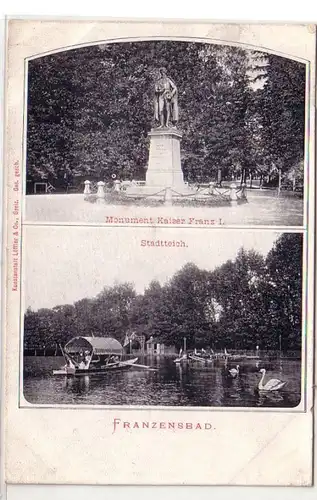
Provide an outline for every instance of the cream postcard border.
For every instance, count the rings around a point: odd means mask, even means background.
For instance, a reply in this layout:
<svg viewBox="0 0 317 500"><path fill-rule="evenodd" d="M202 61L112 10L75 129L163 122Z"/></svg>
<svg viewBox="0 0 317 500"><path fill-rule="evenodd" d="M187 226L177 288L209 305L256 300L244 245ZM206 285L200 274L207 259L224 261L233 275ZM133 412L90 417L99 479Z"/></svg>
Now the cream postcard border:
<svg viewBox="0 0 317 500"><path fill-rule="evenodd" d="M14 483L156 484L307 485L311 483L312 463L312 401L313 371L314 221L314 158L315 48L315 34L311 26L230 24L153 22L77 21L50 21L16 20L9 22L8 58L6 104L7 115L6 164L5 178L7 215L6 294L5 382L6 444L6 481ZM41 407L33 410L18 408L19 388L19 333L20 295L12 291L12 248L13 202L18 197L21 209L21 179L18 193L13 192L15 162L22 166L22 124L24 59L52 51L62 50L67 47L109 41L115 38L136 38L198 39L212 42L238 44L310 61L311 65L310 77L309 126L306 131L310 170L306 188L309 192L308 220L307 303L307 409L306 413L274 412L257 413L251 410L239 413L227 411L204 413L198 410L190 413L190 421L211 420L213 430L208 433L170 433L166 431L134 432L113 432L113 417L127 419L123 408L117 408L116 413L103 409L79 411L69 408L62 410ZM144 409L141 417L138 409L130 408L128 420L165 420L167 415L159 409ZM168 419L176 421L188 421L188 411L170 409ZM21 212L17 231L21 234ZM21 259L21 238L19 239L19 254Z"/></svg>

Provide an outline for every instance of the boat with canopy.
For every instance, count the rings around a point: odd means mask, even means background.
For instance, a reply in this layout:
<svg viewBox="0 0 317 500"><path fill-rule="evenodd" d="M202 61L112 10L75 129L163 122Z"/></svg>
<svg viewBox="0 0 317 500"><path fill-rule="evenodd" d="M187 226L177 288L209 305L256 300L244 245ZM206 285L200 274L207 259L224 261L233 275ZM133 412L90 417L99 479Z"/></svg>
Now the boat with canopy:
<svg viewBox="0 0 317 500"><path fill-rule="evenodd" d="M75 376L79 375L96 374L110 371L121 370L125 370L131 368L136 362L138 358L122 361L123 351L123 347L118 340L111 337L88 337L80 336L72 339L61 349L66 364L59 370L54 370L53 375Z"/></svg>

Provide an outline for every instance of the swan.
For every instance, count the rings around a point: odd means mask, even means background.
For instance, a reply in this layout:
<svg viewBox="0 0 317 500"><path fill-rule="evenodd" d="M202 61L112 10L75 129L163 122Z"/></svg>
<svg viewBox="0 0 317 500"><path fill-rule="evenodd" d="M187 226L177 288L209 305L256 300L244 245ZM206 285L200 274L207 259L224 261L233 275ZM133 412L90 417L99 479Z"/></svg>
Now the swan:
<svg viewBox="0 0 317 500"><path fill-rule="evenodd" d="M286 385L286 382L284 382L278 379L270 379L264 386L263 383L266 372L266 370L262 368L258 371L263 374L262 375L261 379L258 385L258 389L264 391L275 391L280 389Z"/></svg>
<svg viewBox="0 0 317 500"><path fill-rule="evenodd" d="M239 369L240 367L241 366L237 365L236 368L233 368L229 370L228 371L232 378L236 378L239 373Z"/></svg>

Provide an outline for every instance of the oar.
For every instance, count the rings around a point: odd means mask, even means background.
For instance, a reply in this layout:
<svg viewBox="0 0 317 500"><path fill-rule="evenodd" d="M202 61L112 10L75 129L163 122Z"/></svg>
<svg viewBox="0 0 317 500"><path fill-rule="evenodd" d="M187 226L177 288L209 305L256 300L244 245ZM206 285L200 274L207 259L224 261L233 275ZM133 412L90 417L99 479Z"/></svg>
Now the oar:
<svg viewBox="0 0 317 500"><path fill-rule="evenodd" d="M137 367L145 369L152 371L157 371L157 369L155 368L150 367L146 365L138 364L134 363L130 365L133 367Z"/></svg>

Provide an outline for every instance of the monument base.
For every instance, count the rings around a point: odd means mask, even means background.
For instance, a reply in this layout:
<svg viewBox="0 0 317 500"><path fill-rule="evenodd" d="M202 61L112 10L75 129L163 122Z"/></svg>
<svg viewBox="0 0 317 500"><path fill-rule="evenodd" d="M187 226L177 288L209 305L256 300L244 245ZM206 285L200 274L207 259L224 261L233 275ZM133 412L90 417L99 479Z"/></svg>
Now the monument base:
<svg viewBox="0 0 317 500"><path fill-rule="evenodd" d="M150 140L150 146L148 167L146 175L146 186L160 187L164 188L169 187L178 190L184 190L185 186L183 174L181 166L180 151L180 142L183 134L175 128L157 128L152 130L149 134Z"/></svg>
<svg viewBox="0 0 317 500"><path fill-rule="evenodd" d="M173 197L190 195L192 192L184 181L183 171L181 167L180 148L180 142L183 134L175 128L163 128L153 128L149 134L150 142L149 161L146 176L145 186L131 186L126 189L126 193L127 197L135 198L150 197L154 199L166 199L166 196Z"/></svg>
<svg viewBox="0 0 317 500"><path fill-rule="evenodd" d="M150 186L146 185L142 186L128 186L124 194L128 197L146 197L148 196L160 198L164 197L167 190L171 191L173 197L182 196L186 196L193 195L195 189L189 187L184 183L182 186L180 185L172 187L158 186Z"/></svg>

